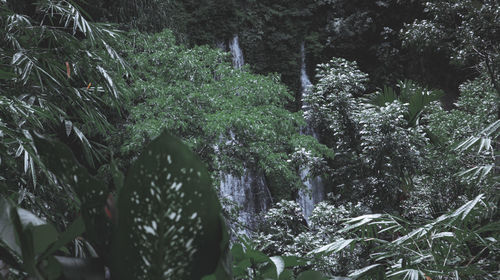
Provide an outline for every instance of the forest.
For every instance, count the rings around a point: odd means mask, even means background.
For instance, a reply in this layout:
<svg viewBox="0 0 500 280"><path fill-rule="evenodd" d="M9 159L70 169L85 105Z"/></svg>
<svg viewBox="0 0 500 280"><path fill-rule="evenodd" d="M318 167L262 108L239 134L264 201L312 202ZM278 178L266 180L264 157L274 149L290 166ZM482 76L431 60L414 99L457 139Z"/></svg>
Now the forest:
<svg viewBox="0 0 500 280"><path fill-rule="evenodd" d="M52 280L181 279L324 280L385 279L418 280L500 279L500 29L500 2L494 0L107 0L0 0L0 280L29 279Z"/></svg>

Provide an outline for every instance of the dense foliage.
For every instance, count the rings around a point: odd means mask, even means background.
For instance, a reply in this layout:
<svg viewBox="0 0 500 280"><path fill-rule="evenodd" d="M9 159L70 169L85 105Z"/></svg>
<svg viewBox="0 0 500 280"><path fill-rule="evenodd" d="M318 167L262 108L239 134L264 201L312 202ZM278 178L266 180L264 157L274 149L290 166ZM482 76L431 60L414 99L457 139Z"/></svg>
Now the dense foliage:
<svg viewBox="0 0 500 280"><path fill-rule="evenodd" d="M271 191L281 195L290 196L289 189L281 190L285 185L298 188L301 183L296 171L298 165L309 159L296 156L294 151L306 150L310 152L310 157L325 158L332 154L310 136L300 134L300 128L306 125L300 114L287 111L284 106L291 97L276 76L262 76L253 74L246 70L234 70L229 61L226 53L205 47L198 47L191 49L175 44L175 40L170 31L151 35L130 34L124 54L129 58L130 66L137 70L138 75L127 79L129 86L126 94L130 97L128 122L125 124L126 128L125 142L122 147L123 152L138 151L148 140L156 136L164 129L179 137L208 164L214 172L226 171L241 174L245 166L253 166L262 170L271 183Z"/></svg>
<svg viewBox="0 0 500 280"><path fill-rule="evenodd" d="M119 113L120 94L108 72L110 69L102 62L108 59L120 69L124 69L124 63L116 52L109 44L118 34L108 24L98 24L87 21L79 9L70 2L64 1L40 1L30 9L23 10L23 1L1 1L1 13L0 30L1 34L0 49L1 68L0 85L0 155L2 166L0 173L2 193L8 195L22 205L27 206L48 219L56 222L63 227L78 208L78 202L73 197L73 189L58 183L58 179L39 157L32 140L35 135L54 136L71 146L77 153L79 159L88 167L94 170L105 161L108 154L104 142L105 134L114 129L109 118Z"/></svg>
<svg viewBox="0 0 500 280"><path fill-rule="evenodd" d="M500 111L500 9L494 0L380 1L315 0L311 1L173 0L97 1L51 0L0 0L0 279L337 279L499 279L500 264L499 163ZM259 215L257 225L237 225L239 211L248 211L234 195L247 199L254 190L249 180L239 180L243 189L237 192L222 185L258 174L270 204L246 215ZM239 38L246 64L241 68L231 65L230 41ZM302 207L307 195L318 195L311 182L321 182L320 197L325 197L308 216ZM309 72L313 85L303 84Z"/></svg>

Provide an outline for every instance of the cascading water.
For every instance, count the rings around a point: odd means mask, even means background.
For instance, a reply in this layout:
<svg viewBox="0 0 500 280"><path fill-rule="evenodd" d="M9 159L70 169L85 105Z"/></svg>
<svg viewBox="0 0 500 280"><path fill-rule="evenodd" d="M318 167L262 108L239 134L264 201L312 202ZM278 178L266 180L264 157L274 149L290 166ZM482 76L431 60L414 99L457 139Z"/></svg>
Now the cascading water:
<svg viewBox="0 0 500 280"><path fill-rule="evenodd" d="M313 210L315 205L323 200L324 200L324 187L322 179L318 177L311 178L309 168L302 168L300 171L301 178L307 190L299 190L298 201L302 208L303 214L307 221ZM304 41L301 45L301 75L302 99L307 96L312 85L306 72L305 53ZM318 137L314 130L308 125L303 131L304 134L308 134L318 138ZM307 103L303 102L301 110L306 111L309 109Z"/></svg>
<svg viewBox="0 0 500 280"><path fill-rule="evenodd" d="M230 200L238 207L238 222L242 227L238 233L249 235L249 233L257 228L258 224L258 220L257 219L260 213L267 211L272 202L271 195L267 187L266 183L262 174L254 170L245 168L242 176L236 176L232 174L226 173L221 174L221 179L220 192L222 197Z"/></svg>
<svg viewBox="0 0 500 280"><path fill-rule="evenodd" d="M244 64L244 59L242 51L239 45L239 39L238 34L234 35L229 45L229 48L232 55L233 67L237 69L241 69Z"/></svg>
<svg viewBox="0 0 500 280"><path fill-rule="evenodd" d="M301 76L300 76L302 92L302 97L303 99L312 85L310 81L306 71L305 54L305 45L302 41L300 53L301 55ZM303 103L301 110L306 110L305 103Z"/></svg>
<svg viewBox="0 0 500 280"><path fill-rule="evenodd" d="M245 227L239 234L244 234L248 235L257 228L259 214L266 211L272 203L272 198L262 172L252 168L245 167L241 175L236 175L224 172L221 172L220 177L221 182L219 190L221 197L232 201L238 209L238 222ZM233 59L233 64L234 68L239 69L243 66L244 62L242 51L240 49L237 35L235 35L231 41L229 46ZM239 145L234 133L230 130L230 137L225 139L220 140L225 141L226 145ZM214 146L216 152L219 152L218 146Z"/></svg>

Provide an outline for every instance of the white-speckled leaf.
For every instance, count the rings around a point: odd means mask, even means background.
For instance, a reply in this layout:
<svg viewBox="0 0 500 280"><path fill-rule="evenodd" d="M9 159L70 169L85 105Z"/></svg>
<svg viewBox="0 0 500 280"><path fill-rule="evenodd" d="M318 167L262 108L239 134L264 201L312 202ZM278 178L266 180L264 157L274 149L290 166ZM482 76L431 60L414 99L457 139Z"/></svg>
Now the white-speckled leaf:
<svg viewBox="0 0 500 280"><path fill-rule="evenodd" d="M212 273L219 262L224 234L220 213L220 208L215 191L210 182L209 175L204 165L179 139L164 133L146 147L139 158L132 165L125 179L118 203L119 220L113 247L114 263L113 272L117 279L199 279L203 276Z"/></svg>

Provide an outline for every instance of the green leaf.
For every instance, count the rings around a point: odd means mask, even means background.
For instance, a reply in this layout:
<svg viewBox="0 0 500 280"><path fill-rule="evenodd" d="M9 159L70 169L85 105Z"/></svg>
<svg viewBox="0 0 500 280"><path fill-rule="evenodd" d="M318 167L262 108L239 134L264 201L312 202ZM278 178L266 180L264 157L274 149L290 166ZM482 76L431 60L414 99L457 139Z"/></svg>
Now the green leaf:
<svg viewBox="0 0 500 280"><path fill-rule="evenodd" d="M411 95L409 99L408 116L408 121L411 127L418 123L418 119L422 112L425 107L432 102L440 99L444 94L444 92L439 90L431 91L419 88L414 85L412 87L416 87L414 91Z"/></svg>
<svg viewBox="0 0 500 280"><path fill-rule="evenodd" d="M46 257L51 255L64 246L73 240L80 235L85 231L85 226L82 218L78 217L66 230L66 231L61 234L60 235L57 241L51 244L49 248L40 256L40 259L44 259Z"/></svg>
<svg viewBox="0 0 500 280"><path fill-rule="evenodd" d="M33 236L34 250L35 255L38 255L42 253L53 243L57 240L58 234L57 230L51 225L49 224L45 224L34 227L33 226L32 232Z"/></svg>
<svg viewBox="0 0 500 280"><path fill-rule="evenodd" d="M373 272L374 269L379 267L382 265L378 264L374 264L363 268L361 269L356 270L348 275L348 277L355 279L359 278L371 272Z"/></svg>
<svg viewBox="0 0 500 280"><path fill-rule="evenodd" d="M90 279L97 280L105 280L105 270L104 265L100 259L94 258L76 258L59 256L55 256L55 258L60 265L63 274L65 278L63 279L72 280Z"/></svg>
<svg viewBox="0 0 500 280"><path fill-rule="evenodd" d="M275 265L270 259L269 262L267 262L261 265L257 266L257 268L253 268L262 278L271 280L272 279L276 280L279 279L277 275L277 270Z"/></svg>
<svg viewBox="0 0 500 280"><path fill-rule="evenodd" d="M54 242L57 238L58 233L54 227L27 210L18 207L17 212L21 224L24 230L29 228L33 236L33 254L37 255L44 251L50 244Z"/></svg>
<svg viewBox="0 0 500 280"><path fill-rule="evenodd" d="M455 238L455 234L451 232L442 232L434 234L433 234L431 238L433 239L442 238Z"/></svg>
<svg viewBox="0 0 500 280"><path fill-rule="evenodd" d="M369 96L369 103L381 107L385 106L389 103L391 103L396 100L397 100L397 95L393 88L386 86L384 86L383 90L376 93L371 96Z"/></svg>
<svg viewBox="0 0 500 280"><path fill-rule="evenodd" d="M488 174L489 174L494 167L494 165L484 165L480 166L476 166L464 171L457 173L457 176L462 177L468 178L470 180L474 180L472 179L476 178L480 181Z"/></svg>
<svg viewBox="0 0 500 280"><path fill-rule="evenodd" d="M459 208L450 215L450 217L457 217L461 216L461 220L464 220L470 212L477 204L477 203L482 202L483 197L484 199L484 194L479 194L475 199L468 202Z"/></svg>
<svg viewBox="0 0 500 280"><path fill-rule="evenodd" d="M431 143L437 146L441 146L445 143L445 139L444 137L440 137L434 133L429 129L428 128L424 128L424 131L426 135L429 139Z"/></svg>
<svg viewBox="0 0 500 280"><path fill-rule="evenodd" d="M277 279L279 278L281 274L284 271L285 265L284 259L279 256L274 256L269 258L271 259L271 260L274 264L276 268L277 275Z"/></svg>
<svg viewBox="0 0 500 280"><path fill-rule="evenodd" d="M117 166L115 161L113 159L110 164L112 176L113 178L113 182L118 194L120 193L118 192L122 189L124 182L124 176Z"/></svg>
<svg viewBox="0 0 500 280"><path fill-rule="evenodd" d="M480 143L477 154L478 153L485 149L492 149L491 143L491 139L497 138L500 134L500 120L497 120L491 124L484 129L479 133L480 136L475 135L470 137L464 141L459 144L455 149L456 151L463 152L475 145L479 142Z"/></svg>
<svg viewBox="0 0 500 280"><path fill-rule="evenodd" d="M39 274L36 266L32 228L28 226L29 227L24 228L17 210L12 209L10 212L11 216L11 221L14 227L16 236L18 239L19 245L21 249L22 266L26 272L33 276L38 276Z"/></svg>
<svg viewBox="0 0 500 280"><path fill-rule="evenodd" d="M294 274L292 270L286 269L281 273L281 274L279 278L279 280L293 280L294 278Z"/></svg>
<svg viewBox="0 0 500 280"><path fill-rule="evenodd" d="M425 274L422 272L418 270L412 269L406 269L404 270L398 271L387 275L387 277L391 278L389 277L400 276L401 274L405 274L404 275L403 279L414 280L425 279Z"/></svg>
<svg viewBox="0 0 500 280"><path fill-rule="evenodd" d="M245 251L243 245L239 243L235 243L232 247L231 250L231 254L235 262L238 262L243 260L246 258Z"/></svg>
<svg viewBox="0 0 500 280"><path fill-rule="evenodd" d="M62 269L60 264L56 259L55 257L51 256L50 256L46 262L44 264L42 268L45 276L46 276L46 279L60 279L60 277L62 273Z"/></svg>
<svg viewBox="0 0 500 280"><path fill-rule="evenodd" d="M326 280L329 278L324 277L320 272L314 271L306 271L301 273L297 276L296 280Z"/></svg>
<svg viewBox="0 0 500 280"><path fill-rule="evenodd" d="M294 268L294 267L307 264L307 260L305 258L301 258L296 256L281 256L281 258L284 262L285 268Z"/></svg>
<svg viewBox="0 0 500 280"><path fill-rule="evenodd" d="M21 250L16 240L16 233L11 218L11 212L16 210L12 203L3 197L0 197L0 240L19 256L21 255Z"/></svg>
<svg viewBox="0 0 500 280"><path fill-rule="evenodd" d="M58 233L54 227L27 210L14 207L9 201L2 197L0 199L0 209L2 209L2 213L0 216L0 240L21 257L22 253L21 247L25 246L27 252L32 252L33 256L40 254L50 246L57 239ZM33 244L18 244L23 240L29 241ZM18 220L20 228L16 228L14 220ZM28 234L32 237L26 236L20 239L20 235L25 235Z"/></svg>
<svg viewBox="0 0 500 280"><path fill-rule="evenodd" d="M179 139L163 133L146 147L139 158L133 163L128 172L118 200L118 226L115 232L112 251L113 255L112 274L120 279L147 279L182 278L199 279L214 272L223 254L222 248L227 246L221 214L221 210L215 191L212 187L209 175L204 165Z"/></svg>
<svg viewBox="0 0 500 280"><path fill-rule="evenodd" d="M496 221L498 222L492 222L476 230L475 232L479 234L479 233L488 232L500 232L500 221Z"/></svg>
<svg viewBox="0 0 500 280"><path fill-rule="evenodd" d="M107 195L107 188L103 182L90 175L86 169L79 164L70 149L65 145L57 141L47 139L39 137L34 137L35 145L42 160L49 169L57 176L60 181L72 187L81 202L81 212L83 220L85 224L87 238L96 244L104 244L107 240L102 237L109 236L109 230L104 212L104 208Z"/></svg>
<svg viewBox="0 0 500 280"><path fill-rule="evenodd" d="M252 260L252 262L257 263L266 263L271 262L271 261L270 257L263 253L259 251L251 249L247 249L246 254L246 258L248 258Z"/></svg>
<svg viewBox="0 0 500 280"><path fill-rule="evenodd" d="M353 239L349 239L345 240L346 239L341 239L332 243L325 245L310 252L309 254L318 254L335 253L340 251L348 246L355 241L357 240Z"/></svg>
<svg viewBox="0 0 500 280"><path fill-rule="evenodd" d="M0 200L0 209L3 209L0 219L0 235L1 241L17 254L18 257L22 259L22 265L25 271L29 273L33 276L39 277L40 274L38 270L37 265L57 249L71 240L69 236L63 235L61 239L65 241L60 244L56 241L58 237L58 233L54 227L27 210L11 206L12 204L2 197ZM56 279L60 274L60 270L50 256L41 266L45 273L48 279Z"/></svg>
<svg viewBox="0 0 500 280"><path fill-rule="evenodd" d="M251 267L252 264L249 258L247 257L245 249L242 244L239 243L235 243L231 249L231 253L233 260L233 265L232 269L235 276L242 276L246 275L247 269Z"/></svg>
<svg viewBox="0 0 500 280"><path fill-rule="evenodd" d="M384 216L381 214L367 214L369 215L364 215L353 218L348 219L345 224L346 224L346 227L345 227L338 232L347 232L351 230L361 228L366 225L369 225L376 220L381 218Z"/></svg>

